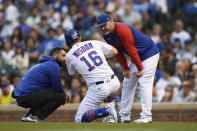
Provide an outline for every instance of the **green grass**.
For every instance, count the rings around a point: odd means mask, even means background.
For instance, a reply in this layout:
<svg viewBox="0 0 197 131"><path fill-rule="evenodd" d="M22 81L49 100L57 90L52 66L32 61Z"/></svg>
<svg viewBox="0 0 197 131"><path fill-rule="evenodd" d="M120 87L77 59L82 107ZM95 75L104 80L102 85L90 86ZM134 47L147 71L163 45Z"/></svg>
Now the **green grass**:
<svg viewBox="0 0 197 131"><path fill-rule="evenodd" d="M31 123L13 122L0 122L0 131L144 131L142 130L147 131L197 131L197 123L171 123L167 122L165 123L157 122L149 124L138 124L130 123L120 124L122 123L114 124L92 123L70 123L56 122L36 123Z"/></svg>

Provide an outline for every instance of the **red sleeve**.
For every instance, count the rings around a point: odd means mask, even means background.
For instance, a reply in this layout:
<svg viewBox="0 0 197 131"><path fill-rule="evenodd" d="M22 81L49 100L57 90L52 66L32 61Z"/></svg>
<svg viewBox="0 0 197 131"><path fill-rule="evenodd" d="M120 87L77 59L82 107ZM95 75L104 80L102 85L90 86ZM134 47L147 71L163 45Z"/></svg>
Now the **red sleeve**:
<svg viewBox="0 0 197 131"><path fill-rule="evenodd" d="M132 60L138 69L139 71L139 69L143 69L142 63L140 58L136 47L135 48L134 39L132 33L130 29L130 28L125 25L118 23L117 23L116 27L117 33L119 37L121 42L125 48Z"/></svg>
<svg viewBox="0 0 197 131"><path fill-rule="evenodd" d="M129 69L125 56L124 56L123 52L118 49L116 50L118 50L118 54L116 55L115 56L115 57L122 67L124 71L129 70Z"/></svg>

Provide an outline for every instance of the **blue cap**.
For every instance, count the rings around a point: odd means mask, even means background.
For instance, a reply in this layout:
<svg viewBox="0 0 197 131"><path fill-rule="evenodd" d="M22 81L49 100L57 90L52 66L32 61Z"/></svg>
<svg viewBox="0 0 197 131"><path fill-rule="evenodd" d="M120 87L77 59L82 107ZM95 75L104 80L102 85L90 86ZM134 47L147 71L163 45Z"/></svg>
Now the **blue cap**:
<svg viewBox="0 0 197 131"><path fill-rule="evenodd" d="M193 42L189 39L188 39L183 42L186 44L191 44Z"/></svg>
<svg viewBox="0 0 197 131"><path fill-rule="evenodd" d="M71 44L70 46L71 42L72 42L77 39L80 38L80 34L75 30L74 29L70 29L66 31L65 30L64 36L66 40L66 43L68 47L71 47Z"/></svg>
<svg viewBox="0 0 197 131"><path fill-rule="evenodd" d="M177 42L179 41L180 43L180 39L179 38L175 38L174 41Z"/></svg>
<svg viewBox="0 0 197 131"><path fill-rule="evenodd" d="M2 86L0 87L5 87L9 85L9 83L5 81L2 81L0 85Z"/></svg>
<svg viewBox="0 0 197 131"><path fill-rule="evenodd" d="M108 21L112 19L110 15L104 13L100 15L99 15L96 20L97 26L99 27L105 25Z"/></svg>

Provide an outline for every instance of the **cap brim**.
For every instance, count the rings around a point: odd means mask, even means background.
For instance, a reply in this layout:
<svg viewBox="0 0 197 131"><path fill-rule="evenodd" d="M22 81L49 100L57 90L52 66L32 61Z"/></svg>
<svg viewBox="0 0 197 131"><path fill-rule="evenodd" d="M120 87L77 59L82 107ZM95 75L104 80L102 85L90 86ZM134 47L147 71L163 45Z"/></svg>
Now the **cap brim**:
<svg viewBox="0 0 197 131"><path fill-rule="evenodd" d="M104 23L97 24L97 27L100 27L106 24L106 22Z"/></svg>

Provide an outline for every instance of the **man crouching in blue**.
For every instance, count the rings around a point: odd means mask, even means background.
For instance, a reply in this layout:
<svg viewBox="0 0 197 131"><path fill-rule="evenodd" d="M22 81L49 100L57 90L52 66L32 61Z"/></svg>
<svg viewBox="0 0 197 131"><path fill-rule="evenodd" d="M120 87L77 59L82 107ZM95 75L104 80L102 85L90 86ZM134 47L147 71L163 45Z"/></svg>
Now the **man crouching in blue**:
<svg viewBox="0 0 197 131"><path fill-rule="evenodd" d="M51 50L49 56L43 56L43 58L39 60L39 63L28 70L21 80L17 87L14 90L12 95L15 99L16 97L17 105L22 107L25 108L30 108L29 112L22 118L22 121L37 122L41 122L53 112L60 106L65 104L69 99L69 98L64 91L64 90L61 83L60 68L62 66L65 64L65 59L66 51L67 50L62 47L56 47Z"/></svg>

